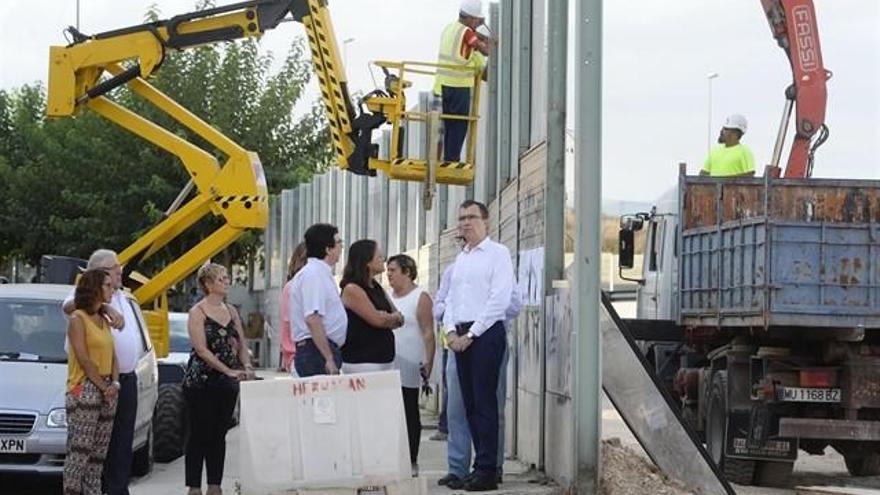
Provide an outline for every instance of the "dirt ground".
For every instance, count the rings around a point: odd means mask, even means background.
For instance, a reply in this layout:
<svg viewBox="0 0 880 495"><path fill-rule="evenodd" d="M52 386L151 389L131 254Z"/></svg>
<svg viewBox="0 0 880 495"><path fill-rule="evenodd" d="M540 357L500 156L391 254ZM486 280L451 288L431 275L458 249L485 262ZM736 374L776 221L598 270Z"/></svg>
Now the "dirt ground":
<svg viewBox="0 0 880 495"><path fill-rule="evenodd" d="M602 478L601 483L603 495L641 495L645 494L668 495L688 495L693 492L688 491L678 482L665 476L657 467L637 452L621 443L620 439L615 437L602 441Z"/></svg>

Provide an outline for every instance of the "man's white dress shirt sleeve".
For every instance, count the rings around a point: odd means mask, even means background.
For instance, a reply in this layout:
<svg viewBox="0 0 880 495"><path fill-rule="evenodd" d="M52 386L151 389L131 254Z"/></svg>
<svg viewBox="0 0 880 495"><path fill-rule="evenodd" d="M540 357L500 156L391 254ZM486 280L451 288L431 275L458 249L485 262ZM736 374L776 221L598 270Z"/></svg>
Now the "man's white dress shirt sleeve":
<svg viewBox="0 0 880 495"><path fill-rule="evenodd" d="M506 310L510 304L514 281L514 274L511 259L507 248L499 244L494 244L498 249L499 253L491 258L491 265L489 285L489 296L483 309L475 320L470 330L477 338L496 322L505 320Z"/></svg>

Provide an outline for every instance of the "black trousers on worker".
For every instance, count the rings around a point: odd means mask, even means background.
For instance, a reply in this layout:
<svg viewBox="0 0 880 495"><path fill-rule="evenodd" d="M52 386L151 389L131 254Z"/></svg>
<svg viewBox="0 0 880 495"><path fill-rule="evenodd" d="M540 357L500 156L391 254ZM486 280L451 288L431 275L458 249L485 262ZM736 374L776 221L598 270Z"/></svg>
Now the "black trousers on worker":
<svg viewBox="0 0 880 495"><path fill-rule="evenodd" d="M419 400L419 388L414 388L402 387L402 391L404 408L406 421L411 463L417 463L420 444L420 440L422 427L420 419Z"/></svg>
<svg viewBox="0 0 880 495"><path fill-rule="evenodd" d="M500 369L506 347L506 335L503 321L498 321L478 337L474 339L469 347L464 352L456 353L456 363L462 397L475 451L474 470L480 475L494 478L497 470L499 425L497 389L500 377ZM466 333L470 325L458 325L458 333Z"/></svg>
<svg viewBox="0 0 880 495"><path fill-rule="evenodd" d="M448 120L444 121L444 134L443 161L451 161L456 162L461 161L461 152L467 134L469 122L465 120ZM454 87L442 86L442 114L467 116L470 112L470 103L471 89L466 87Z"/></svg>
<svg viewBox="0 0 880 495"><path fill-rule="evenodd" d="M136 372L120 373L119 377L120 387L115 417L109 445L104 464L102 480L103 491L108 495L129 495L128 483L130 479L132 463L132 448L138 403L137 380Z"/></svg>
<svg viewBox="0 0 880 495"><path fill-rule="evenodd" d="M184 387L184 393L188 409L190 434L186 447L185 458L185 485L192 488L201 487L203 464L207 471L207 485L220 485L222 481L226 449L225 436L232 423L232 417L240 389L236 386L198 387Z"/></svg>

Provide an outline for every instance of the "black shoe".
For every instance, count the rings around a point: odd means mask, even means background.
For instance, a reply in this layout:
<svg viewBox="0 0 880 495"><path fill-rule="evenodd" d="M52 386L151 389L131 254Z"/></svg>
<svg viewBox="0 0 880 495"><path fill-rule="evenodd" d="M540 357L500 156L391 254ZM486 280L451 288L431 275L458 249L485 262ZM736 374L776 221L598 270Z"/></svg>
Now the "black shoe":
<svg viewBox="0 0 880 495"><path fill-rule="evenodd" d="M456 481L460 484L463 484L462 480L457 476L453 474L449 473L443 477L438 480L437 484L441 486L448 486L450 482Z"/></svg>
<svg viewBox="0 0 880 495"><path fill-rule="evenodd" d="M454 490L458 490L463 488L467 485L464 480L453 475L454 479L449 481L446 485L447 488Z"/></svg>
<svg viewBox="0 0 880 495"><path fill-rule="evenodd" d="M471 472L462 479L462 481L466 484L473 480L478 476L478 472Z"/></svg>
<svg viewBox="0 0 880 495"><path fill-rule="evenodd" d="M497 490L498 486L494 475L478 475L464 486L465 491L473 491L477 492Z"/></svg>

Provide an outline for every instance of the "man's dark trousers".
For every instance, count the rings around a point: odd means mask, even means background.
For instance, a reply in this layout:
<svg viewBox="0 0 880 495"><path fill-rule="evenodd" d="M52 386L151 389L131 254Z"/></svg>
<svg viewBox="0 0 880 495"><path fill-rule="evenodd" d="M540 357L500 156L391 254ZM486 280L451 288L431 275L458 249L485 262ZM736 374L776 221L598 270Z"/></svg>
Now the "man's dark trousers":
<svg viewBox="0 0 880 495"><path fill-rule="evenodd" d="M448 391L446 375L446 366L449 354L449 350L443 347L442 352L442 394L440 414L438 420L438 431L445 434L448 434L448 420L447 415Z"/></svg>
<svg viewBox="0 0 880 495"><path fill-rule="evenodd" d="M456 162L461 161L462 148L468 131L469 121L456 119L446 119L444 123L444 134L443 161L449 161ZM456 87L442 86L442 114L467 116L470 112L470 100L471 90L467 87Z"/></svg>
<svg viewBox="0 0 880 495"><path fill-rule="evenodd" d="M103 473L103 482L104 492L110 495L129 495L128 486L131 472L132 460L132 448L137 408L137 375L133 372L119 375L120 387L118 398L118 403Z"/></svg>
<svg viewBox="0 0 880 495"><path fill-rule="evenodd" d="M474 339L468 349L460 353L456 353L456 363L464 405L473 440L475 452L474 470L479 474L494 479L497 469L498 433L499 435L497 390L501 364L506 346L506 337L504 323L499 320L478 337ZM467 327L459 326L458 331L466 334Z"/></svg>

